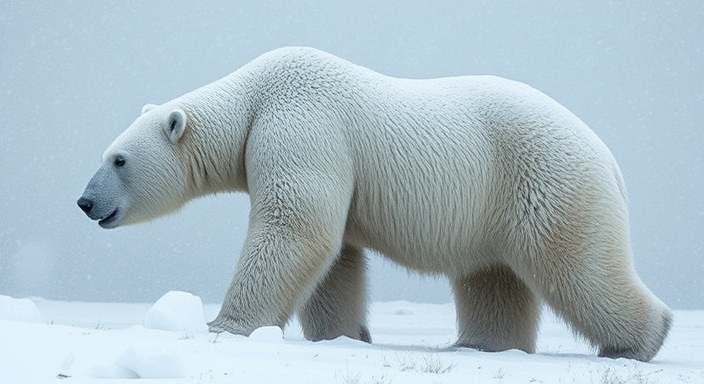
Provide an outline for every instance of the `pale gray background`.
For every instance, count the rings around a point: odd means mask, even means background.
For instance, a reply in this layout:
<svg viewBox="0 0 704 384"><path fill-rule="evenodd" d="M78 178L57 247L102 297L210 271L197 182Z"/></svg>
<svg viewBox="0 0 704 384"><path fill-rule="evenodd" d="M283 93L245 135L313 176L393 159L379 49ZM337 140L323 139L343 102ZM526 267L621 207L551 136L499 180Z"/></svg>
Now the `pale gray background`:
<svg viewBox="0 0 704 384"><path fill-rule="evenodd" d="M158 1L0 2L0 294L91 301L152 301L170 289L189 290L211 303L222 300L246 231L248 199L245 195L219 195L192 203L177 215L146 224L106 232L87 219L74 204L110 142L133 121L144 103L162 103L225 75L267 50L286 45L311 45L388 75L419 78L472 74L494 74L525 82L554 97L588 123L612 149L622 168L630 194L633 248L637 270L648 286L674 308L704 308L704 158L704 1L638 1L625 2L459 1L450 2L367 1L349 3L293 1L193 2ZM446 281L407 273L374 255L370 268L373 300L450 301Z"/></svg>

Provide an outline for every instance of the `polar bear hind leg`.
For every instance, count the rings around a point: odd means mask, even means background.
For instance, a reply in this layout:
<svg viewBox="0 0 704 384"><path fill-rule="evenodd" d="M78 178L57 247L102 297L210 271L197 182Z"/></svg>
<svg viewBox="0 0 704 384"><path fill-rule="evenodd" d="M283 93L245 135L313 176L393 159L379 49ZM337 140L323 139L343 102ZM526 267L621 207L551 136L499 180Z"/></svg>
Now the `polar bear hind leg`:
<svg viewBox="0 0 704 384"><path fill-rule="evenodd" d="M668 308L645 287L633 270L628 255L612 255L623 250L617 247L603 253L612 253L608 257L580 258L585 262L575 263L575 259L552 257L539 258L546 262L533 264L539 268L528 272L525 276L537 276L532 283L537 283L540 294L558 315L562 316L576 333L584 337L593 345L599 349L599 357L628 358L643 361L650 361L659 350L671 326L672 316Z"/></svg>
<svg viewBox="0 0 704 384"><path fill-rule="evenodd" d="M366 283L365 275L366 271L366 259L361 250L351 246L343 246L339 256L325 277L318 285L311 296L299 311L298 316L306 339L316 341L333 339L340 336L344 336L370 343L371 339L366 323L367 304Z"/></svg>
<svg viewBox="0 0 704 384"><path fill-rule="evenodd" d="M496 265L477 272L467 277L460 277L451 279L456 305L459 336L456 346L473 348L484 351L501 351L511 349L518 349L530 353L534 353L540 314L540 305L537 298L523 281L508 267L501 265Z"/></svg>

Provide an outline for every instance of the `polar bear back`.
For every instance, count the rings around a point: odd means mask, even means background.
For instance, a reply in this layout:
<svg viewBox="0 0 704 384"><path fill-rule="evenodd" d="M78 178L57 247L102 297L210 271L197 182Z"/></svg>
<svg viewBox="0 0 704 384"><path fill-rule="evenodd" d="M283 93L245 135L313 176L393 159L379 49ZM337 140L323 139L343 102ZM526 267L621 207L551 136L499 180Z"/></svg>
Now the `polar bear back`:
<svg viewBox="0 0 704 384"><path fill-rule="evenodd" d="M524 84L492 76L474 76L421 80L391 78L316 51L315 60L305 57L305 75L314 77L301 82L292 94L306 97L288 97L286 109L296 110L296 103L302 103L306 140L324 140L325 144L311 149L321 156L352 157L353 189L344 242L375 249L396 261L415 269L442 273L471 270L497 261L501 254L524 252L523 244L517 245L516 230L520 229L530 239L555 232L559 221L577 215L579 211L608 210L626 222L625 192L618 167L607 147L580 119L546 95ZM324 153L332 147L336 152Z"/></svg>
<svg viewBox="0 0 704 384"><path fill-rule="evenodd" d="M257 177L328 178L342 186L336 191L322 191L332 203L350 205L342 242L365 248L371 248L412 269L442 273L473 270L506 255L540 251L540 239L566 229L558 226L564 221L573 226L593 223L605 210L619 219L607 221L617 227L627 221L625 192L617 164L606 146L581 120L551 98L525 84L493 76L470 76L417 80L388 77L315 49L292 47L269 52L227 78L187 97L196 98L201 93L212 95L216 86L232 93L233 83L244 82L253 102L255 119L246 143L248 191L257 210ZM291 157L286 161L266 162L271 154ZM583 223L573 219L583 216Z"/></svg>

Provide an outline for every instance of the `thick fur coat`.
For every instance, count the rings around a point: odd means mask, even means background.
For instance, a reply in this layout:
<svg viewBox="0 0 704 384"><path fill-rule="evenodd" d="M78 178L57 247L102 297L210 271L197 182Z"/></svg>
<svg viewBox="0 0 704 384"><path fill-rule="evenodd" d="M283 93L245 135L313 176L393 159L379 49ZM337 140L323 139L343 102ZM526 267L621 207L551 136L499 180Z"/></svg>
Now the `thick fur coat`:
<svg viewBox="0 0 704 384"><path fill-rule="evenodd" d="M513 348L534 352L542 299L605 356L649 360L657 353L669 330L672 317L667 307L642 284L634 271L629 244L629 227L625 189L619 168L607 147L581 120L550 98L527 85L491 76L474 76L421 80L390 78L310 48L286 48L266 53L229 76L162 105L145 107L141 116L105 151L103 163L79 201L81 208L106 229L147 220L172 212L197 196L224 191L244 191L251 197L249 228L235 274L218 317L210 324L211 330L247 335L259 326L284 324L297 312L307 339L318 340L346 336L371 342L366 323L365 249L372 249L407 268L450 278L456 302L459 336L457 344L494 352Z"/></svg>

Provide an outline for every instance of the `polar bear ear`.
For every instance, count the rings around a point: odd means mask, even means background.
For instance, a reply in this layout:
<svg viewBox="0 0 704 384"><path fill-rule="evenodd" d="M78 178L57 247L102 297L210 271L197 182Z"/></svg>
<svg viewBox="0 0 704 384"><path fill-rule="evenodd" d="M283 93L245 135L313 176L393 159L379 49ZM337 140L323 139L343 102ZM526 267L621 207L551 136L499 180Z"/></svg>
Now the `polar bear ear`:
<svg viewBox="0 0 704 384"><path fill-rule="evenodd" d="M186 127L186 115L184 111L177 108L172 111L169 115L168 121L166 127L166 133L168 137L172 144L176 144L182 136L185 131Z"/></svg>
<svg viewBox="0 0 704 384"><path fill-rule="evenodd" d="M153 104L147 104L142 107L140 115L141 114L143 114L157 107L157 105Z"/></svg>

